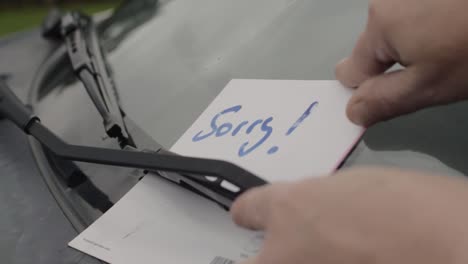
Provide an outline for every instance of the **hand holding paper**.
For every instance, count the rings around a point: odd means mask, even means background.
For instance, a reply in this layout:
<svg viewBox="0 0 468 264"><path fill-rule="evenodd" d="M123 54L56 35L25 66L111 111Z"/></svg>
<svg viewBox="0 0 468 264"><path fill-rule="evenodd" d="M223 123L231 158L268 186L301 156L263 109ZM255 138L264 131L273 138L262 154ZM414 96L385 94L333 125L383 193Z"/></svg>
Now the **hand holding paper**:
<svg viewBox="0 0 468 264"><path fill-rule="evenodd" d="M348 113L351 119L358 124L366 126L404 114L410 113L431 106L455 102L468 99L468 63L468 22L465 11L468 7L468 2L464 0L451 0L447 1L427 0L422 5L420 1L394 0L374 0L370 2L368 23L363 33L360 37L350 57L342 61L337 68L337 77L345 86L357 88L355 94L349 102ZM397 63L406 68L391 72L386 71Z"/></svg>
<svg viewBox="0 0 468 264"><path fill-rule="evenodd" d="M357 141L363 132L363 128L352 124L347 118L345 112L346 104L353 91L343 87L334 81L292 81L270 80L233 80L227 86L173 147L172 151L184 155L205 158L221 158L246 168L270 182L299 179L311 175L330 173L335 170Z"/></svg>
<svg viewBox="0 0 468 264"><path fill-rule="evenodd" d="M346 118L345 107L352 91L343 87L335 81L232 80L170 150L175 153L186 156L226 160L244 168L271 183L298 180L306 177L326 175L334 172L361 136L364 129L353 124ZM168 182L155 175L147 175L143 180L102 217L69 244L75 248L112 263L146 263L149 258L155 263L230 264L257 254L263 237L261 233L249 231L235 225L228 212L224 211L215 204L176 185ZM225 188L234 188L226 183Z"/></svg>
<svg viewBox="0 0 468 264"><path fill-rule="evenodd" d="M233 206L232 213L236 222L242 226L266 232L266 239L259 253L243 264L276 264L291 263L298 264L321 263L333 264L392 263L410 264L417 263L468 263L468 254L466 249L468 245L466 225L468 218L465 202L468 198L468 181L463 178L430 175L408 171L381 169L361 169L339 171L331 177L308 179L286 184L275 184L252 191L241 197Z"/></svg>

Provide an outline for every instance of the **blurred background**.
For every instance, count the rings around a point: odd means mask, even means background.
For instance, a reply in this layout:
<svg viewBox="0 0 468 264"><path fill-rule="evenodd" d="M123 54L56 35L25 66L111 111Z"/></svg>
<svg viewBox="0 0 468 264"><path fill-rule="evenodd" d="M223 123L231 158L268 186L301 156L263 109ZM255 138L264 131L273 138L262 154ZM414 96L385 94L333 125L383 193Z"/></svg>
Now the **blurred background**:
<svg viewBox="0 0 468 264"><path fill-rule="evenodd" d="M122 1L116 0L0 0L0 37L19 31L29 29L39 25L52 7L58 7L65 10L78 10L90 14L109 10L117 6Z"/></svg>

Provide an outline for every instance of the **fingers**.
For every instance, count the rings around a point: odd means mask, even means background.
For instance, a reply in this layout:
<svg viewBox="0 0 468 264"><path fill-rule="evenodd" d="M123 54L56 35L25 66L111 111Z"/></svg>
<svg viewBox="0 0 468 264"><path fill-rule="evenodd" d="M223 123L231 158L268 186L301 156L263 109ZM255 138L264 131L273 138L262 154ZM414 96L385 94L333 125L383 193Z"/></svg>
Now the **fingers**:
<svg viewBox="0 0 468 264"><path fill-rule="evenodd" d="M252 190L243 195L232 205L231 212L234 222L240 226L251 229L256 230L261 230L265 229L269 207L270 207L269 202L271 199L272 193L271 186L266 186L268 187L263 187Z"/></svg>
<svg viewBox="0 0 468 264"><path fill-rule="evenodd" d="M252 190L241 196L233 205L231 209L231 213L235 223L243 227L255 230L264 230L266 227L269 218L268 218L271 208L271 201L275 191L278 187L275 185L271 185Z"/></svg>
<svg viewBox="0 0 468 264"><path fill-rule="evenodd" d="M366 31L362 33L350 57L346 58L337 65L336 70L336 78L345 86L354 88L359 86L368 79L384 72L394 64L392 57L386 48L383 40L379 39L379 34L374 32L368 27Z"/></svg>
<svg viewBox="0 0 468 264"><path fill-rule="evenodd" d="M419 69L415 67L411 67L402 70L384 74L368 79L360 85L349 102L347 109L347 113L350 120L357 124L365 126L369 126L377 122L389 119L397 116L415 111L432 104L437 100L434 95L435 87L429 87L430 84L424 79L426 79Z"/></svg>

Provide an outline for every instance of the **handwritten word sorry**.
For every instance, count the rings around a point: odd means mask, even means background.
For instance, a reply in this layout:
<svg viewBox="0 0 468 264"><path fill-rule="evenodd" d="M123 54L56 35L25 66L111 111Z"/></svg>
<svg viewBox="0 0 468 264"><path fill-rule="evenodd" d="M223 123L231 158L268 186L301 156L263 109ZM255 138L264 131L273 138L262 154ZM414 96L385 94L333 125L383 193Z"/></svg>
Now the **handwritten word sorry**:
<svg viewBox="0 0 468 264"><path fill-rule="evenodd" d="M192 139L193 142L199 142L207 139L211 137L219 138L224 137L229 135L234 137L240 134L244 133L249 136L254 131L259 130L263 133L263 137L253 144L247 141L240 146L238 153L239 157L244 157L260 147L270 138L274 130L271 124L274 119L275 118L271 117L264 119L258 119L254 121L243 121L236 125L229 122L220 123L219 119L222 117L238 113L242 108L241 104L226 109L215 115L212 119L210 125L211 130L209 132L201 131L196 134ZM318 102L313 102L292 126L288 130L285 135L290 136L310 115L315 107L318 106ZM269 149L267 153L271 155L275 153L279 150L279 147L275 146Z"/></svg>

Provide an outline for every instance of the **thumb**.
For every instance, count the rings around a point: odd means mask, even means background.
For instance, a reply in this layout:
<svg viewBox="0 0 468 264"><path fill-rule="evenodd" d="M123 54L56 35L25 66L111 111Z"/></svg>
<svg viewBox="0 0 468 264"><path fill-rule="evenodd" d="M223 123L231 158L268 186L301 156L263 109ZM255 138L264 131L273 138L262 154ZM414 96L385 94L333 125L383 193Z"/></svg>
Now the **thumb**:
<svg viewBox="0 0 468 264"><path fill-rule="evenodd" d="M347 112L349 119L358 125L369 126L374 124L374 123L419 110L427 106L434 104L437 99L434 95L435 86L428 81L427 75L417 67L409 67L405 69L387 73L371 78L362 83L348 103Z"/></svg>
<svg viewBox="0 0 468 264"><path fill-rule="evenodd" d="M272 198L274 197L276 190L283 185L278 184L274 184L276 185L271 185L257 188L249 191L237 199L232 206L231 213L235 223L243 227L256 230L265 230L268 222L272 204Z"/></svg>

